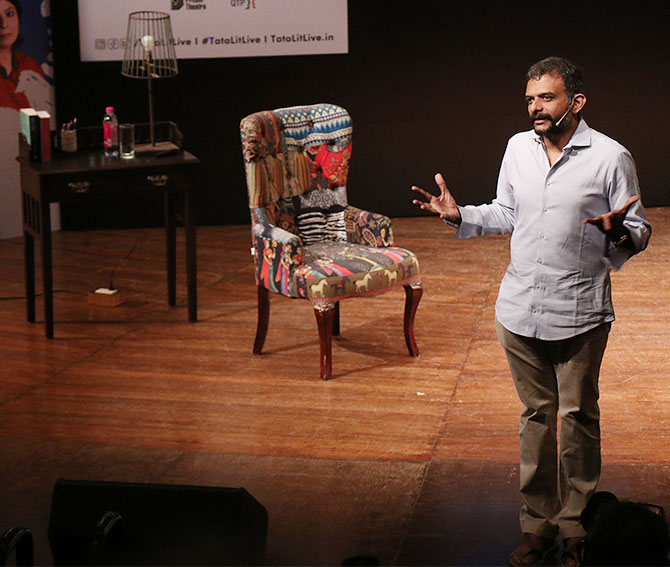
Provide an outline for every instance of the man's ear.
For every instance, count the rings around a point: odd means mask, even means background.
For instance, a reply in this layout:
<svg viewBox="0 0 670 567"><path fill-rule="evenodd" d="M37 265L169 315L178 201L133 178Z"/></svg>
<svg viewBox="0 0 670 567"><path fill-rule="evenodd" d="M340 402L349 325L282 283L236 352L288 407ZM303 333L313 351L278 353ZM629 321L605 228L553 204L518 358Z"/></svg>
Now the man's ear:
<svg viewBox="0 0 670 567"><path fill-rule="evenodd" d="M573 96L573 100L572 113L577 114L582 111L587 101L586 96L582 93L578 93Z"/></svg>

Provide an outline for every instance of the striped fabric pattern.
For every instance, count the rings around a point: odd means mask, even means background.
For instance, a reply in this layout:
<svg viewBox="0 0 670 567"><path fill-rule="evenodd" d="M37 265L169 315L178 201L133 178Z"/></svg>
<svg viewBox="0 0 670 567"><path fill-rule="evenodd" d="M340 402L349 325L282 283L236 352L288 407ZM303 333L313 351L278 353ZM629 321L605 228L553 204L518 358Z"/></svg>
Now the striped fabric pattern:
<svg viewBox="0 0 670 567"><path fill-rule="evenodd" d="M344 218L344 210L325 214L326 225L324 241L347 242L346 226Z"/></svg>
<svg viewBox="0 0 670 567"><path fill-rule="evenodd" d="M297 215L296 219L300 237L305 245L312 244L326 240L326 218L324 213L317 210L303 212Z"/></svg>
<svg viewBox="0 0 670 567"><path fill-rule="evenodd" d="M304 244L312 244L325 241L346 242L347 240L346 226L344 216L344 210L332 212L324 212L317 210L310 210L298 214L296 218L299 234Z"/></svg>

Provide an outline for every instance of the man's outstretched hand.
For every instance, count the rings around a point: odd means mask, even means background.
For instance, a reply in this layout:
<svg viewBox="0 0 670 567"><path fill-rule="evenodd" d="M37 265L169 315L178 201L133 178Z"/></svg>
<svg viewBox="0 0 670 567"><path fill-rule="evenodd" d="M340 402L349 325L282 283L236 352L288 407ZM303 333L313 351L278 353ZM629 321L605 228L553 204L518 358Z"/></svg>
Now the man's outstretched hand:
<svg viewBox="0 0 670 567"><path fill-rule="evenodd" d="M620 209L614 210L596 217L584 219L584 224L593 224L598 227L601 231L614 239L628 233L627 229L624 226L623 222L631 206L640 199L639 194L629 199Z"/></svg>
<svg viewBox="0 0 670 567"><path fill-rule="evenodd" d="M416 186L412 186L412 190L423 196L428 201L422 201L415 198L412 202L423 210L438 214L443 219L456 224L460 224L461 217L455 200L449 191L441 173L436 173L435 180L440 190L440 196L434 195Z"/></svg>

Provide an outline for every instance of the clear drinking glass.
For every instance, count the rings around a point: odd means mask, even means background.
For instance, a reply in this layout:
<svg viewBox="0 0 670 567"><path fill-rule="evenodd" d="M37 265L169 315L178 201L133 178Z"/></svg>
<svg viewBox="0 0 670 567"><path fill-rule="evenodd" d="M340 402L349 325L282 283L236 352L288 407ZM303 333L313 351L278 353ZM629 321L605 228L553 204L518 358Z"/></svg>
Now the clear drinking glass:
<svg viewBox="0 0 670 567"><path fill-rule="evenodd" d="M135 153L134 124L121 124L119 127L119 145L121 158L130 159L134 157Z"/></svg>

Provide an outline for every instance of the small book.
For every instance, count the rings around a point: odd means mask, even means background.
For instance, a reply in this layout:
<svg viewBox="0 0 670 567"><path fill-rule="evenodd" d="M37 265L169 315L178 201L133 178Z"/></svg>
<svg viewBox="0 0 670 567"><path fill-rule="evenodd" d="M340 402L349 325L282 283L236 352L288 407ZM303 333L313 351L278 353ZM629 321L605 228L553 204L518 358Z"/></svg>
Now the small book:
<svg viewBox="0 0 670 567"><path fill-rule="evenodd" d="M30 146L31 143L30 132L30 116L34 116L38 112L33 108L29 107L20 109L20 120L21 132Z"/></svg>
<svg viewBox="0 0 670 567"><path fill-rule="evenodd" d="M49 112L44 110L36 111L40 121L40 137L41 157L41 161L46 162L51 161L52 154L51 141L51 127L50 129L51 116Z"/></svg>
<svg viewBox="0 0 670 567"><path fill-rule="evenodd" d="M29 157L30 161L35 162L41 161L41 123L40 118L36 113L29 116L29 134L30 148Z"/></svg>

